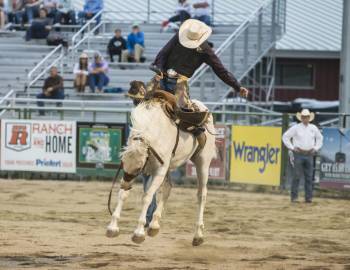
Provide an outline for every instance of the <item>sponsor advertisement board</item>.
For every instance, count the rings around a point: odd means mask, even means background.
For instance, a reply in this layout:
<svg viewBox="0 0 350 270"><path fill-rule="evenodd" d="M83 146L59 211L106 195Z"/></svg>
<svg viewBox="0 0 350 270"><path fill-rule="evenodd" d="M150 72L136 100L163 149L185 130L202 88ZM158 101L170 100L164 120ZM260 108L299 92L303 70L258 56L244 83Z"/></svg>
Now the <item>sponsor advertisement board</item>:
<svg viewBox="0 0 350 270"><path fill-rule="evenodd" d="M226 178L226 129L225 125L215 125L217 135L216 136L216 146L217 154L215 159L213 159L210 165L209 170L209 178L212 179L225 180ZM188 161L186 165L186 177L195 177L197 176L196 171L196 169L194 165L191 161Z"/></svg>
<svg viewBox="0 0 350 270"><path fill-rule="evenodd" d="M99 167L109 169L114 169L121 163L120 152L124 142L125 126L124 124L114 124L102 123L96 124L82 123L78 123L78 145L77 166L80 168L94 168Z"/></svg>
<svg viewBox="0 0 350 270"><path fill-rule="evenodd" d="M323 142L323 146L320 151L320 186L327 188L346 189L350 189L350 129L324 128L322 133L324 138Z"/></svg>
<svg viewBox="0 0 350 270"><path fill-rule="evenodd" d="M76 123L73 121L47 121L25 120L1 120L1 170L24 171L62 172L63 173L75 173L76 169Z"/></svg>
<svg viewBox="0 0 350 270"><path fill-rule="evenodd" d="M281 159L281 143L282 129L278 127L239 126L232 126L231 137L232 142L231 151L231 155L230 178L231 182L245 183L250 184L269 185L276 186L280 185Z"/></svg>

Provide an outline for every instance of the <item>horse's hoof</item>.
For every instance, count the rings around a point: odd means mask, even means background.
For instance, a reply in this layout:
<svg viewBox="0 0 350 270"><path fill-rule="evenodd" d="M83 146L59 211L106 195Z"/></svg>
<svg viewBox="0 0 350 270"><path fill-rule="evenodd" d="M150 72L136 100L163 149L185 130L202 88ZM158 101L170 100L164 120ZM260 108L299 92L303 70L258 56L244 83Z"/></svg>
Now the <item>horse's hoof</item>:
<svg viewBox="0 0 350 270"><path fill-rule="evenodd" d="M202 244L203 244L204 240L203 238L194 238L192 242L192 246L198 246Z"/></svg>
<svg viewBox="0 0 350 270"><path fill-rule="evenodd" d="M153 237L154 237L158 234L160 229L158 228L159 229L152 228L148 228L147 232L148 236Z"/></svg>
<svg viewBox="0 0 350 270"><path fill-rule="evenodd" d="M117 237L119 234L119 230L107 230L106 232L106 236L110 238Z"/></svg>
<svg viewBox="0 0 350 270"><path fill-rule="evenodd" d="M138 236L134 234L132 237L132 241L137 244L139 244L145 241L145 237L144 235L140 236Z"/></svg>

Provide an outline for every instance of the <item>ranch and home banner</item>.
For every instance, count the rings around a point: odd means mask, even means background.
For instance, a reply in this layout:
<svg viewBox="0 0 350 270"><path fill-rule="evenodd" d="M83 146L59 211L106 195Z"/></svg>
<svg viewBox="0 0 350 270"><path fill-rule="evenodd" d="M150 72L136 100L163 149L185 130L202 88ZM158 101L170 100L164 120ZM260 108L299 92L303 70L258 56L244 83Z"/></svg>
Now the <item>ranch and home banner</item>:
<svg viewBox="0 0 350 270"><path fill-rule="evenodd" d="M327 188L346 189L350 189L350 129L324 128L322 133L324 137L323 144L320 153L320 186Z"/></svg>
<svg viewBox="0 0 350 270"><path fill-rule="evenodd" d="M281 162L281 145L282 129L278 127L239 126L232 126L231 137L232 142L231 151L231 155L230 178L231 182L236 182L240 183L264 185L279 186L280 184Z"/></svg>
<svg viewBox="0 0 350 270"><path fill-rule="evenodd" d="M224 125L215 125L216 133L217 133L215 142L216 144L217 155L215 159L213 159L210 165L209 170L209 178L212 179L221 180L225 180L226 178L226 126ZM191 161L188 161L186 165L186 177L195 177L197 176L196 171L196 169L194 165Z"/></svg>
<svg viewBox="0 0 350 270"><path fill-rule="evenodd" d="M16 171L37 171L48 172L71 173L75 173L76 169L76 123L73 121L47 121L25 120L1 120L1 170Z"/></svg>

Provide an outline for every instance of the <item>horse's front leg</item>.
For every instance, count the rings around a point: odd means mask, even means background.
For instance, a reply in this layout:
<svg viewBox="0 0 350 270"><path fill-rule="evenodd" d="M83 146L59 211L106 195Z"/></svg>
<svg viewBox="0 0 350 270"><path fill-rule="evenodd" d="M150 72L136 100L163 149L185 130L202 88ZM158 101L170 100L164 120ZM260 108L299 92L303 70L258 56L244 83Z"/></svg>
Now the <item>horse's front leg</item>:
<svg viewBox="0 0 350 270"><path fill-rule="evenodd" d="M154 213L152 218L152 222L151 222L148 230L147 233L149 236L153 237L157 235L160 229L160 224L159 222L161 218L165 203L166 203L169 197L170 193L172 187L170 177L170 173L168 173L160 189L160 191L158 195L157 193L157 198L158 198L156 211Z"/></svg>
<svg viewBox="0 0 350 270"><path fill-rule="evenodd" d="M110 224L107 227L106 236L109 237L115 237L119 235L119 231L118 222L119 221L123 205L129 194L130 190L125 190L121 188L120 188L117 199L117 205L114 212L113 212Z"/></svg>
<svg viewBox="0 0 350 270"><path fill-rule="evenodd" d="M197 246L201 245L204 241L204 222L203 217L207 194L207 185L209 170L209 164L203 164L203 162L202 161L198 161L196 165L196 169L198 178L198 190L197 194L198 206L198 216L197 223L195 228L195 232L192 244L193 246Z"/></svg>
<svg viewBox="0 0 350 270"><path fill-rule="evenodd" d="M138 225L136 229L133 234L132 241L136 243L140 243L144 241L145 239L145 233L144 226L146 223L146 218L147 210L156 191L158 190L162 183L164 179L166 172L162 172L164 173L157 173L153 176L153 180L151 185L149 189L144 193L143 200L143 205L141 213L139 218Z"/></svg>

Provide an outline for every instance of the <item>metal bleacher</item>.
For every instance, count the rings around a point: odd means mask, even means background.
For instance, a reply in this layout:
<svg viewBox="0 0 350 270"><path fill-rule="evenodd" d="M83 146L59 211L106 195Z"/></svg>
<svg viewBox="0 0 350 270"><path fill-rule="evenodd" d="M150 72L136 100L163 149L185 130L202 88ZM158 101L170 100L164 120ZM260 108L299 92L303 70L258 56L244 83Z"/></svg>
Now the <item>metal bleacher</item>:
<svg viewBox="0 0 350 270"><path fill-rule="evenodd" d="M27 75L32 68L55 47L47 46L43 41L35 41L25 42L24 37L24 32L20 31L18 32L8 32L0 33L0 90L2 94L6 93L10 89L15 89L19 91L23 91L25 87L27 79Z"/></svg>
<svg viewBox="0 0 350 270"><path fill-rule="evenodd" d="M141 30L145 32L145 63L136 64L132 63L110 63L110 69L109 73L110 81L109 87L119 87L127 91L130 81L135 80L148 81L153 74L148 68L158 52L174 33L161 33L160 28L160 20L169 17L169 7L173 7L175 1L165 0L143 1L135 0L135 9L139 11L122 11L127 7L123 4L118 12L113 11L120 0L106 0L101 24L97 26L94 20L90 21L83 34L75 32L68 28L62 30L69 42L70 48L65 54L60 48L47 46L44 41L38 41L24 42L24 31L0 33L0 93L4 96L10 89L14 89L15 96L19 98L34 98L41 88L49 67L54 63L58 65L65 80L65 89L66 99L73 100L81 100L118 101L118 107L129 106L123 94L94 94L87 92L79 95L73 88L73 66L81 52L85 51L92 55L94 51L100 51L109 61L106 50L107 44L112 36L115 28L121 28L125 37L129 32L133 23L138 22ZM216 14L214 20L213 33L209 40L214 43L214 48L226 67L235 74L237 78L241 79L274 48L275 42L283 33L284 14L280 14L284 10L285 0L244 0L227 1L217 0L212 12ZM203 65L193 77L190 82L191 88L191 97L208 102L217 102L225 98L228 92L228 87L222 84L212 71ZM265 79L266 93L270 91L274 79L267 74ZM75 8L80 10L82 1L74 1ZM159 1L165 5L159 5L153 3ZM229 7L241 8L239 11ZM28 76L31 72L35 75L32 77ZM97 28L99 33L94 33ZM153 10L155 6L159 9ZM33 80L35 76L38 80ZM154 4L146 6L150 3Z"/></svg>

